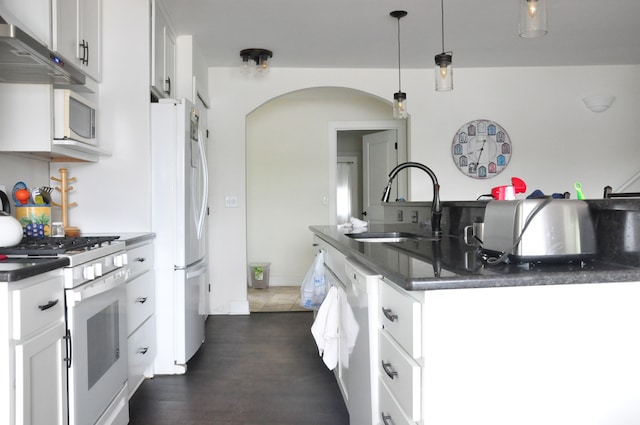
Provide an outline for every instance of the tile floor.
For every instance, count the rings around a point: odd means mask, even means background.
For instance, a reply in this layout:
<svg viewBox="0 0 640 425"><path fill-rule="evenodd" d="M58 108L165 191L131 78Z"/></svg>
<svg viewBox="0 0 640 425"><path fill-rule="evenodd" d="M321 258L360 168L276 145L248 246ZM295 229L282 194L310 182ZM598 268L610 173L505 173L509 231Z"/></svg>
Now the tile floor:
<svg viewBox="0 0 640 425"><path fill-rule="evenodd" d="M248 289L248 297L251 312L273 312L296 311L310 311L300 306L300 286L271 286L263 289L250 287Z"/></svg>

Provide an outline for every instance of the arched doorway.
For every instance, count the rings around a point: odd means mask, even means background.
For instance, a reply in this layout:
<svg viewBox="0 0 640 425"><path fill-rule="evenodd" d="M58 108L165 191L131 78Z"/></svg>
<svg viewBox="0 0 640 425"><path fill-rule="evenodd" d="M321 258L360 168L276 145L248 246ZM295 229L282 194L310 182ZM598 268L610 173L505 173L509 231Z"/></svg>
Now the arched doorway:
<svg viewBox="0 0 640 425"><path fill-rule="evenodd" d="M345 88L324 87L301 90L274 99L262 105L247 116L246 125L247 231L247 262L270 262L270 286L298 286L313 258L309 225L330 223L335 220L336 127L335 122L363 122L388 121L391 117L391 106L389 102L359 91ZM334 123L333 130L329 123Z"/></svg>

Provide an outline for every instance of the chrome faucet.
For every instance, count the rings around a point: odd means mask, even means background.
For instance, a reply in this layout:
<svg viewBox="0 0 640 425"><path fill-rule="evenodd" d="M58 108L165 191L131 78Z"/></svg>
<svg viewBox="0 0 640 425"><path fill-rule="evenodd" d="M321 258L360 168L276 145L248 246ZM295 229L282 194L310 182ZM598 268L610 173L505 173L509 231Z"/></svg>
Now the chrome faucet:
<svg viewBox="0 0 640 425"><path fill-rule="evenodd" d="M442 211L442 207L439 194L440 187L435 174L431 169L421 163L413 162L406 162L398 165L389 173L389 179L382 198L382 202L389 202L390 193L393 181L398 173L405 168L418 168L426 172L432 180L433 188L433 197L431 213L431 223L432 235L438 238L442 236L441 221Z"/></svg>

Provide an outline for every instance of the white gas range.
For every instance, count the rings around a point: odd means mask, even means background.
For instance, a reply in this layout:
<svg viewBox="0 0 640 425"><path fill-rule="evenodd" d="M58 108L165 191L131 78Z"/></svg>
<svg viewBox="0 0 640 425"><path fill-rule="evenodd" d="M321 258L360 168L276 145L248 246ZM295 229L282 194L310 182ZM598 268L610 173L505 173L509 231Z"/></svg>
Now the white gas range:
<svg viewBox="0 0 640 425"><path fill-rule="evenodd" d="M63 269L65 293L68 391L69 425L126 425L129 419L127 397L128 393L127 382L126 282L129 272L128 261L124 243L117 240L117 236L25 239L18 246L0 249L0 253L14 257L68 257L70 264Z"/></svg>

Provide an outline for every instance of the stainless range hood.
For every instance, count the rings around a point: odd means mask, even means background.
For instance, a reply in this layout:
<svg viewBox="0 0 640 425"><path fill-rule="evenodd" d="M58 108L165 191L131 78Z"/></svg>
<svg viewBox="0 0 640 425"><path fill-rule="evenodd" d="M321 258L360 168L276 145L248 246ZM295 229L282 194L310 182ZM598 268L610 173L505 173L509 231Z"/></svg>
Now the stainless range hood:
<svg viewBox="0 0 640 425"><path fill-rule="evenodd" d="M66 63L64 59L16 26L8 22L0 15L0 83L54 84L59 85L85 85L85 75L80 70L70 63Z"/></svg>

